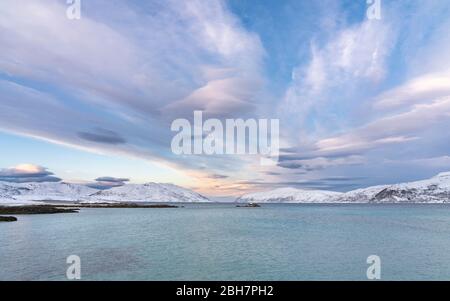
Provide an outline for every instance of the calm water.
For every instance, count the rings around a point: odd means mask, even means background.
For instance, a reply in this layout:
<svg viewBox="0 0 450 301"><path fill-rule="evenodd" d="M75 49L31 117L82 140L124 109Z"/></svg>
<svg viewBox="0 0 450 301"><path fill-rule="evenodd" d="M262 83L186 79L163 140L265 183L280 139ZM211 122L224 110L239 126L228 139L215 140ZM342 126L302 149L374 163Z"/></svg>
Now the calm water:
<svg viewBox="0 0 450 301"><path fill-rule="evenodd" d="M79 214L20 216L18 223L0 223L0 280L64 280L67 266L66 258L73 254L80 256L82 265L82 279L87 280L366 280L367 257L372 254L380 255L382 266L382 280L450 280L450 206L434 205L265 205L261 208L236 208L230 204L211 204L206 205L188 205L184 208L174 209L82 209Z"/></svg>

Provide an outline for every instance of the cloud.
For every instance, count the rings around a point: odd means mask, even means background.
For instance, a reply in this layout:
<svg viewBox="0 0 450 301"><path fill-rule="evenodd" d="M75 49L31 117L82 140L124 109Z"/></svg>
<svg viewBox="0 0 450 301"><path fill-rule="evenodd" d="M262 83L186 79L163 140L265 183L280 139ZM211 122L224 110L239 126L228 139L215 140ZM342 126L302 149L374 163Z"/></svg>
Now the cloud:
<svg viewBox="0 0 450 301"><path fill-rule="evenodd" d="M325 139L318 141L316 145L319 151L329 152L340 151L359 151L368 150L386 145L395 144L401 144L419 139L418 134L439 124L447 124L450 116L450 97L447 98L439 99L427 103L415 105L407 112L395 114L391 116L379 118L359 128L349 131L345 134L330 138Z"/></svg>
<svg viewBox="0 0 450 301"><path fill-rule="evenodd" d="M0 104L0 129L10 132L99 153L110 153L137 157L183 167L188 170L198 168L199 164L220 165L221 158L214 160L186 160L171 153L170 146L171 133L170 124L173 119L191 115L194 109L203 109L208 113L229 116L255 110L260 99L264 78L263 65L264 49L258 36L246 29L223 1L169 1L136 6L127 2L95 1L83 3L82 18L77 21L67 20L66 15L67 4L54 0L29 1L19 0L3 2L0 17L0 43L5 47L0 53L0 90L3 98Z"/></svg>
<svg viewBox="0 0 450 301"><path fill-rule="evenodd" d="M0 170L0 181L20 183L35 182L57 182L61 181L61 179L52 175L55 175L51 172L50 172L45 168L37 165L29 164L21 164L14 167L6 168Z"/></svg>
<svg viewBox="0 0 450 301"><path fill-rule="evenodd" d="M246 31L221 1L168 1L160 5L151 4L145 9L137 9L126 3L112 3L101 1L83 4L83 17L75 22L67 19L65 12L68 7L59 1L36 0L32 2L20 0L7 2L2 5L2 20L0 24L0 41L5 48L0 55L0 69L8 74L46 82L66 89L103 107L111 107L122 110L123 114L131 118L140 118L156 115L173 101L173 107L187 105L190 111L194 108L207 110L211 105L213 110L240 109L243 95L249 101L257 86L252 84L260 79L260 66L264 51L257 36ZM117 21L109 16L119 12L132 18ZM221 100L234 100L237 104L232 106L226 102L217 102ZM142 31L142 27L153 30ZM34 49L32 55L27 49ZM108 10L108 14L101 13Z"/></svg>
<svg viewBox="0 0 450 301"><path fill-rule="evenodd" d="M410 106L419 103L428 102L435 99L450 96L450 72L448 73L435 73L423 75L412 79L400 86L391 90L385 92L374 100L374 107L377 109L385 109L408 105Z"/></svg>
<svg viewBox="0 0 450 301"><path fill-rule="evenodd" d="M127 178L119 178L111 177L105 176L107 177L100 177L96 179L95 180L95 181L102 182L116 182L120 183L124 182L128 182L130 180Z"/></svg>
<svg viewBox="0 0 450 301"><path fill-rule="evenodd" d="M317 157L309 159L302 160L282 161L278 163L278 166L282 168L293 169L300 169L304 171L314 171L332 167L350 165L359 165L365 162L362 156L353 155L349 156L335 158Z"/></svg>
<svg viewBox="0 0 450 301"><path fill-rule="evenodd" d="M115 145L116 144L125 144L126 140L116 133L116 132L108 130L102 129L96 129L95 132L82 132L78 133L79 137L88 141L99 143L111 144Z"/></svg>
<svg viewBox="0 0 450 301"><path fill-rule="evenodd" d="M294 132L300 128L303 132L307 129L311 131L315 130L324 117L330 123L329 115L335 114L337 107L346 95L355 91L356 87L363 87L376 84L385 78L388 61L396 38L396 31L388 21L376 22L366 21L337 29L323 45L313 40L311 41L310 60L307 64L301 65L293 69L291 82L285 94L280 110L286 118L295 118L297 122ZM316 118L315 124L309 124L311 118Z"/></svg>
<svg viewBox="0 0 450 301"><path fill-rule="evenodd" d="M211 174L213 175L209 175L208 178L213 179L225 179L230 177L226 175L216 174Z"/></svg>
<svg viewBox="0 0 450 301"><path fill-rule="evenodd" d="M254 189L258 190L262 188L267 189L269 186L271 190L272 189L282 187L293 187L307 189L335 190L349 190L359 185L350 181L342 183L338 183L331 181L319 179L314 180L287 181L286 181L271 182L261 181L245 181L239 182L239 184L251 186L253 190Z"/></svg>
<svg viewBox="0 0 450 301"><path fill-rule="evenodd" d="M303 169L305 167L304 164L292 162L279 162L277 165L280 167L290 169Z"/></svg>
<svg viewBox="0 0 450 301"><path fill-rule="evenodd" d="M363 21L339 30L320 47L320 42L312 42L310 63L294 69L292 84L288 89L283 105L288 117L299 114L299 122L291 133L291 146L280 157L280 166L302 169L306 166L304 160L343 158L353 156L364 158L351 172L362 172L371 164L379 164L387 157L399 159L409 157L408 162L414 167L414 158L424 156L424 152L444 155L439 136L443 136L443 129L449 125L450 67L447 59L450 47L448 36L450 22L443 12L449 5L416 1L414 5L424 23L415 27L414 35L409 33L414 21L403 17L410 12L401 4L384 4L382 22ZM325 174L335 165L325 164L321 173ZM362 44L353 42L369 37L375 38ZM433 24L433 29L422 24Z"/></svg>
<svg viewBox="0 0 450 301"><path fill-rule="evenodd" d="M126 182L130 182L128 178L119 178L107 176L103 176L105 177L100 177L94 180L97 182L87 184L88 187L94 188L102 190L110 189L116 187L118 187L126 185Z"/></svg>
<svg viewBox="0 0 450 301"><path fill-rule="evenodd" d="M278 172L269 171L264 173L267 175L272 176L277 176L282 175L282 174Z"/></svg>
<svg viewBox="0 0 450 301"><path fill-rule="evenodd" d="M449 3L434 1L397 1L383 4L383 19L377 22L365 19L365 5L344 5L334 1L315 3L289 1L281 8L261 4L262 10L247 12L235 1L147 1L142 3L101 0L83 2L81 21L71 21L66 18L67 5L61 0L4 0L0 15L0 130L96 153L135 157L173 167L200 181L202 185L230 184L226 189L244 190L246 185L232 186L232 180L264 175L290 182L293 173L312 175L318 178L344 171L352 175L371 172L386 177L395 173L395 169L385 170L382 161L403 158L414 167L414 159L446 156L449 148L446 142L449 119L450 22L448 16ZM261 169L251 159L234 156L175 156L170 150L170 123L175 118L192 118L192 110L204 110L207 117L280 117L282 149L279 164L272 170ZM96 185L117 185L127 181L102 181L100 177ZM298 18L300 10L307 18ZM215 181L205 181L212 174Z"/></svg>

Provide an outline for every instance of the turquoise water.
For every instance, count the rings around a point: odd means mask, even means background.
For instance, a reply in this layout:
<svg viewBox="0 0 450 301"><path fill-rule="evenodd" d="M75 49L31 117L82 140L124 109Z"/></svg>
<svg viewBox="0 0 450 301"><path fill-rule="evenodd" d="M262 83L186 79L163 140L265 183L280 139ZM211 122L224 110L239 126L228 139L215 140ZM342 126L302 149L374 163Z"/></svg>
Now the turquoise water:
<svg viewBox="0 0 450 301"><path fill-rule="evenodd" d="M236 208L231 204L207 204L203 205L188 205L184 208L172 209L83 209L77 214L39 215L18 216L19 221L14 223L0 223L0 280L65 280L67 266L66 258L73 254L81 257L81 272L83 280L366 280L367 256L374 254L381 257L381 276L383 280L450 280L450 206L434 205L265 205L261 208Z"/></svg>

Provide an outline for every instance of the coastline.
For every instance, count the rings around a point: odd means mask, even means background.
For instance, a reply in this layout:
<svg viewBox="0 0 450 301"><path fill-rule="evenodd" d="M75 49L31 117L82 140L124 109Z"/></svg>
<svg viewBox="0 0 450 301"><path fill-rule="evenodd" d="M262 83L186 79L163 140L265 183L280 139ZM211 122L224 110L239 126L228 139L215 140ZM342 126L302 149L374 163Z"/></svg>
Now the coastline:
<svg viewBox="0 0 450 301"><path fill-rule="evenodd" d="M118 208L122 209L129 208L140 208L144 209L157 208L178 208L181 206L162 204L153 204L149 205L147 204L125 203L100 203L96 204L64 204L60 205L48 204L44 204L13 206L0 206L0 222L13 222L18 220L15 216L4 216L7 215L24 215L47 214L72 213L79 213L80 208Z"/></svg>

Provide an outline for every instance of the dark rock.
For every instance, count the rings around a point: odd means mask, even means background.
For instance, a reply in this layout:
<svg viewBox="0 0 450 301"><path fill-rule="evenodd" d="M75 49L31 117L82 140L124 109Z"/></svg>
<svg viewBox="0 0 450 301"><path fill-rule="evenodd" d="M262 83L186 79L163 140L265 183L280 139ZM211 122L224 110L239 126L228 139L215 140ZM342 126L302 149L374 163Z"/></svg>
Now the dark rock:
<svg viewBox="0 0 450 301"><path fill-rule="evenodd" d="M253 208L262 207L259 204L255 203L247 203L249 204L242 205L238 205L235 207L248 208Z"/></svg>
<svg viewBox="0 0 450 301"><path fill-rule="evenodd" d="M125 203L91 203L93 204L85 203L80 203L82 204L77 204L77 207L84 208L179 208L179 206L163 204L147 204Z"/></svg>
<svg viewBox="0 0 450 301"><path fill-rule="evenodd" d="M374 201L378 202L387 200L391 202L394 202L398 199L405 199L405 198L410 201L414 199L417 194L417 193L416 189L412 189L406 190L402 189L398 190L398 189L385 188L374 196L372 202Z"/></svg>
<svg viewBox="0 0 450 301"><path fill-rule="evenodd" d="M12 216L0 216L0 222L12 222L17 221L17 218Z"/></svg>
<svg viewBox="0 0 450 301"><path fill-rule="evenodd" d="M6 206L0 207L0 214L12 214L16 215L27 214L46 214L67 213L77 213L79 209L77 208L64 208L59 206L47 205L31 205L29 206Z"/></svg>
<svg viewBox="0 0 450 301"><path fill-rule="evenodd" d="M174 205L160 204L146 204L124 203L113 203L115 204L107 203L85 204L81 204L71 205L41 205L19 206L0 206L0 214L22 215L23 214L45 214L68 213L78 213L79 208L180 208Z"/></svg>

